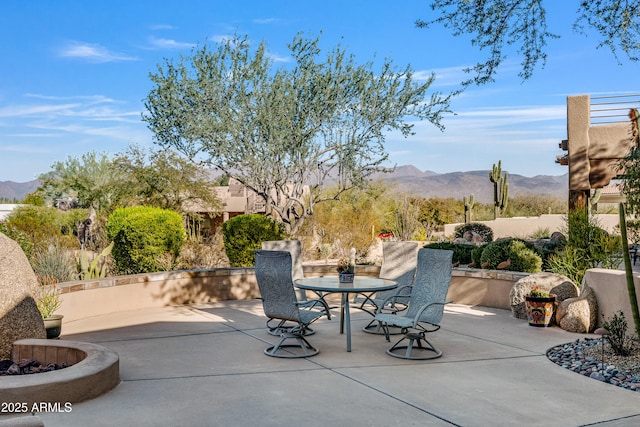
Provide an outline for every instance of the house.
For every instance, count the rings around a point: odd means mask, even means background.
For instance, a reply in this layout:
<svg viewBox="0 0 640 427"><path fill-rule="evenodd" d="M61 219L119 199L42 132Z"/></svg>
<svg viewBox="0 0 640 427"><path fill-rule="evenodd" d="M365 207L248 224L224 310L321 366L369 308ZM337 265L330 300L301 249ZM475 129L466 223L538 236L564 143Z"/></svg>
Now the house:
<svg viewBox="0 0 640 427"><path fill-rule="evenodd" d="M213 188L222 203L223 207L222 214L214 213L205 206L195 204L185 207L186 211L197 214L198 219L186 218L187 224L185 224L188 229L195 229L202 235L210 235L212 230L214 230L233 217L244 214L251 214L255 213L262 214L266 214L266 208L264 200L251 190L247 189L244 185L234 179L230 179L229 186L217 186Z"/></svg>

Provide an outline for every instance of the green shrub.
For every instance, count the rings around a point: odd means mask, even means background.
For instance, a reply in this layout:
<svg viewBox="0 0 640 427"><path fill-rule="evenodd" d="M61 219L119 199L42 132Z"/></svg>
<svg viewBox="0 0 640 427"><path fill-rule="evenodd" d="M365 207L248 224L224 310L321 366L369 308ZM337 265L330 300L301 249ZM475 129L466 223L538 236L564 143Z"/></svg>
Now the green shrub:
<svg viewBox="0 0 640 427"><path fill-rule="evenodd" d="M77 240L73 235L73 229L68 226L67 213L52 207L25 205L16 208L4 219L5 229L10 232L6 235L20 236L30 243L33 249L32 251L26 252L30 260L30 255L36 252L46 251L50 244L71 248L77 247ZM24 250L25 246L21 245Z"/></svg>
<svg viewBox="0 0 640 427"><path fill-rule="evenodd" d="M75 261L68 249L62 248L56 244L52 244L44 250L40 250L34 254L31 264L36 275L42 278L48 277L56 281L54 283L64 282L77 279Z"/></svg>
<svg viewBox="0 0 640 427"><path fill-rule="evenodd" d="M467 244L459 244L448 242L438 242L432 243L425 246L434 249L453 250L453 257L452 262L456 263L458 262L465 265L471 263L472 258L471 253L476 247L475 245Z"/></svg>
<svg viewBox="0 0 640 427"><path fill-rule="evenodd" d="M485 268L492 269L496 269L498 264L508 259L508 247L513 239L507 238L503 239L499 239L486 245L481 255L480 261L480 265L485 265L484 269Z"/></svg>
<svg viewBox="0 0 640 427"><path fill-rule="evenodd" d="M454 238L462 238L467 231L470 231L479 235L482 237L484 242L493 242L493 230L488 226L484 224L480 223L470 223L466 224L460 225L455 228Z"/></svg>
<svg viewBox="0 0 640 427"><path fill-rule="evenodd" d="M529 236L530 239L546 239L550 238L551 234L550 227L546 227L542 228L540 227L535 230Z"/></svg>
<svg viewBox="0 0 640 427"><path fill-rule="evenodd" d="M161 269L157 260L165 256L177 257L186 236L182 215L174 211L159 208L138 206L138 207L118 208L110 215L106 226L108 238L114 242L112 254L116 268L121 273L130 274L160 271Z"/></svg>
<svg viewBox="0 0 640 427"><path fill-rule="evenodd" d="M246 214L237 216L224 223L222 228L224 239L224 246L231 267L253 266L255 262L254 250L261 248L261 241L278 240L283 239L285 235L283 224L274 221L265 215L255 214Z"/></svg>
<svg viewBox="0 0 640 427"><path fill-rule="evenodd" d="M568 236L566 246L562 246L549 256L545 264L545 268L552 272L565 275L571 279L576 285L580 286L586 270L592 268L618 269L622 262L622 242L620 236L612 236L600 227L596 218L583 211L574 211L567 216Z"/></svg>
<svg viewBox="0 0 640 427"><path fill-rule="evenodd" d="M631 353L632 345L632 341L626 334L628 326L623 311L617 311L610 320L603 322L603 326L609 333L608 340L612 350L616 355L623 356L627 356Z"/></svg>
<svg viewBox="0 0 640 427"><path fill-rule="evenodd" d="M21 231L11 228L4 222L0 222L0 233L3 233L4 235L17 242L29 260L33 258L32 257L34 252L34 247L31 241L25 233Z"/></svg>
<svg viewBox="0 0 640 427"><path fill-rule="evenodd" d="M535 273L541 271L542 263L542 259L534 250L527 246L525 242L517 240L513 240L508 248L508 257L511 261L510 265L507 269L511 271Z"/></svg>
<svg viewBox="0 0 640 427"><path fill-rule="evenodd" d="M511 264L507 269L511 271L530 272L536 272L541 271L542 259L535 251L532 245L520 239L508 238L503 238L495 241L486 245L480 257L480 265L489 264L484 268L492 269L496 269L500 263L510 260Z"/></svg>
<svg viewBox="0 0 640 427"><path fill-rule="evenodd" d="M471 253L471 263L472 261L474 267L476 268L480 268L481 264L481 256L484 249L487 245L488 244L483 244L485 245L478 246L473 249Z"/></svg>

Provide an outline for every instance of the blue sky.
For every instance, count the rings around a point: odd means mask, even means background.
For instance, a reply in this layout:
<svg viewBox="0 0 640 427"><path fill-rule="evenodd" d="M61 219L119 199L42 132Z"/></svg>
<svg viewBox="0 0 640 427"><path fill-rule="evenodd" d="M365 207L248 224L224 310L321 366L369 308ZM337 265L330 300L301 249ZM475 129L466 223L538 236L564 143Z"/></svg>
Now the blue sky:
<svg viewBox="0 0 640 427"><path fill-rule="evenodd" d="M445 28L417 29L414 20L433 18L427 1L407 0L402 2L327 0L321 2L248 0L242 2L209 0L195 1L112 0L108 1L33 0L5 2L0 19L0 36L3 40L0 72L0 181L29 181L50 170L51 163L92 151L114 153L123 151L130 143L152 146L152 135L140 118L144 99L151 87L149 75L163 59L188 54L195 45L214 42L235 33L248 35L253 41L265 40L275 61L287 61L287 45L299 31L311 37L321 34L322 46L329 48L339 43L361 62L388 57L401 69L409 63L418 74L436 72L435 91L450 92L465 77L460 70L475 63L485 55L469 45L468 38L454 38ZM390 133L386 144L392 162L398 165L408 164L438 173L489 169L501 159L503 170L525 176L566 174L567 168L555 163L559 142L566 137L566 96L581 94L639 93L637 77L640 65L620 57L620 64L607 48L596 49L597 39L572 32L579 0L545 1L550 31L562 35L559 40L549 40L547 65L524 83L517 75L521 58L512 53L508 62L500 68L496 83L468 89L451 103L456 115L444 118L444 133L427 122L416 123L416 135L406 139Z"/></svg>

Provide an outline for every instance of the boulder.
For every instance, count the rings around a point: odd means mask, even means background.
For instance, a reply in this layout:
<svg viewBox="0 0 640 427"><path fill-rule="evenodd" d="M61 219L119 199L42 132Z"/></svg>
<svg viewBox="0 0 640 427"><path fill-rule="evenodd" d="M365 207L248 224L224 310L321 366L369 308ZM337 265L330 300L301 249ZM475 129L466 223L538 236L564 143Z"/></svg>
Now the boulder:
<svg viewBox="0 0 640 427"><path fill-rule="evenodd" d="M515 318L523 319L527 319L525 301L525 296L530 292L532 288L537 287L542 290L556 295L556 303L563 301L569 298L573 298L579 296L579 288L567 277L563 275L547 272L539 272L519 279L512 287L510 291L510 302L512 314Z"/></svg>
<svg viewBox="0 0 640 427"><path fill-rule="evenodd" d="M468 230L462 235L464 236L454 239L453 243L458 244L471 244L479 246L485 243L483 237L478 233Z"/></svg>
<svg viewBox="0 0 640 427"><path fill-rule="evenodd" d="M0 359L10 359L11 347L14 341L27 338L46 338L44 323L33 296L38 284L35 274L26 256L20 247L15 241L0 233Z"/></svg>
<svg viewBox="0 0 640 427"><path fill-rule="evenodd" d="M597 322L597 312L598 314L597 300L594 291L588 285L584 284L580 296L567 299L558 304L556 311L556 322L561 328L569 332L580 333L586 333L591 332L595 329Z"/></svg>

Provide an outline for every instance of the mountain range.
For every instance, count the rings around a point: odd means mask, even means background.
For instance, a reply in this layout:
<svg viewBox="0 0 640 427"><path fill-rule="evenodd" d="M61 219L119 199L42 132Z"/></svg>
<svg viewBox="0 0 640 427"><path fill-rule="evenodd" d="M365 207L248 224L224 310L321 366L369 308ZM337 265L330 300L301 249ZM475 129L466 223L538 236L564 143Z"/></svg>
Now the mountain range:
<svg viewBox="0 0 640 427"><path fill-rule="evenodd" d="M455 172L438 174L430 171L423 171L411 165L398 166L393 173L375 175L385 182L395 184L398 191L428 198L435 197L461 199L465 196L473 194L477 202L485 204L493 202L493 185L489 179L489 170L483 171ZM533 177L526 177L515 174L508 174L509 197L525 194L543 194L565 200L568 195L568 174L555 176L547 175L540 175ZM20 183L9 181L0 181L0 198L21 200L25 195L35 190L39 184L38 179L28 182Z"/></svg>
<svg viewBox="0 0 640 427"><path fill-rule="evenodd" d="M493 202L493 184L489 178L490 170L444 173L440 174L429 171L422 171L411 165L397 167L393 173L376 175L386 182L395 184L399 191L427 198L439 197L444 198L450 197L459 200L466 196L474 195L476 202L485 204ZM509 197L528 194L548 195L565 201L568 196L568 174L560 175L539 175L532 177L527 177L515 174L508 174L507 180L509 187L508 191Z"/></svg>

